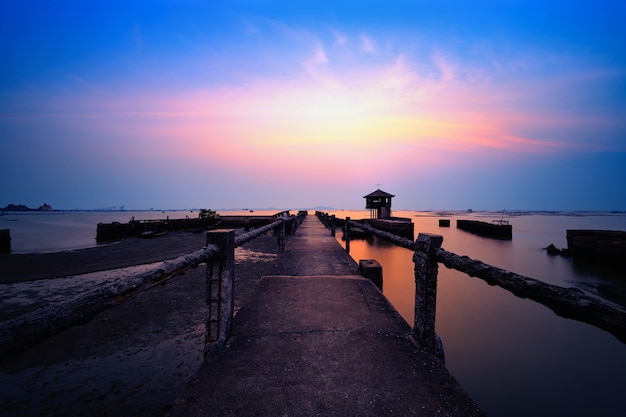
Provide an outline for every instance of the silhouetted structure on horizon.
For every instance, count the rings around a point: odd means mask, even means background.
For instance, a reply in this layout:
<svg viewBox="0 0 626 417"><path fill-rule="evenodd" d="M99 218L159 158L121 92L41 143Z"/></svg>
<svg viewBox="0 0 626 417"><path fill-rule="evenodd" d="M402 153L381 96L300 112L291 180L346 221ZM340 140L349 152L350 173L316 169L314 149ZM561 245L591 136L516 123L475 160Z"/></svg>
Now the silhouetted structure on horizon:
<svg viewBox="0 0 626 417"><path fill-rule="evenodd" d="M392 217L391 212L391 199L395 196L379 189L363 197L366 199L366 209L370 209L370 219L389 219Z"/></svg>

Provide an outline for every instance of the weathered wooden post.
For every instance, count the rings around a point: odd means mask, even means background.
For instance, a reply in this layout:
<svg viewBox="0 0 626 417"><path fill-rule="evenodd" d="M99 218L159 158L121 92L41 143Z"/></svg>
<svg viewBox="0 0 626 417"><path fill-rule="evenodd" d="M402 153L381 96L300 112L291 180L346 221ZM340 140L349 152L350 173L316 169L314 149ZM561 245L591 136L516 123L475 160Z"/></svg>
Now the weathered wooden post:
<svg viewBox="0 0 626 417"><path fill-rule="evenodd" d="M427 350L438 355L443 359L443 350L435 332L435 319L437 284L438 264L436 257L435 250L441 247L443 241L443 237L439 235L420 233L416 242L416 249L413 258L415 266L415 282L416 286L415 301L414 333L419 344Z"/></svg>
<svg viewBox="0 0 626 417"><path fill-rule="evenodd" d="M234 304L234 270L235 262L234 251L235 247L234 230L219 229L207 232L207 245L214 245L218 247L218 254L207 263L206 282L206 299L208 307L208 316L206 324L204 352L205 356L212 350L224 347L231 332L231 326Z"/></svg>
<svg viewBox="0 0 626 417"><path fill-rule="evenodd" d="M345 249L348 254L350 251L350 217L346 217L345 224L345 235L346 245Z"/></svg>
<svg viewBox="0 0 626 417"><path fill-rule="evenodd" d="M335 237L336 235L335 215L332 215L331 218L331 236Z"/></svg>

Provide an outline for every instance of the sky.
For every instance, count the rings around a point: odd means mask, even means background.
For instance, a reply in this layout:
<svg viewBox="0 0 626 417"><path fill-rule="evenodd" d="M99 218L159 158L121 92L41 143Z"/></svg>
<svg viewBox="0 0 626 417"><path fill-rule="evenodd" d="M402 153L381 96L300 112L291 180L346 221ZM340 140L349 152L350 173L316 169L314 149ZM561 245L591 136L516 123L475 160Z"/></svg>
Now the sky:
<svg viewBox="0 0 626 417"><path fill-rule="evenodd" d="M223 208L365 208L364 196L378 188L395 195L393 209L580 210L626 210L626 3L621 1L450 1L446 0L384 1L165 1L137 2L33 1L0 1L0 208L11 203L37 207L46 202L56 209L95 209L123 206L127 209Z"/></svg>

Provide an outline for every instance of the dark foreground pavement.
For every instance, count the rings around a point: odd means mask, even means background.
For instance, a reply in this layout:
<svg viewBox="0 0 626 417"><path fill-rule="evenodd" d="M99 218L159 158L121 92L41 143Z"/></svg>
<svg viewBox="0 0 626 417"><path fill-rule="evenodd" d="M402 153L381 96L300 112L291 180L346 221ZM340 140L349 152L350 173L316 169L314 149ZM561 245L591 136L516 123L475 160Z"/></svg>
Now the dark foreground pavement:
<svg viewBox="0 0 626 417"><path fill-rule="evenodd" d="M225 349L208 357L172 410L169 416L300 416L323 415L374 416L389 415L438 416L478 416L483 414L436 357L422 351L413 343L410 327L371 282L359 276L356 264L315 217L308 217L288 244L286 252L278 257L276 275L264 277L248 301L234 318L232 339Z"/></svg>

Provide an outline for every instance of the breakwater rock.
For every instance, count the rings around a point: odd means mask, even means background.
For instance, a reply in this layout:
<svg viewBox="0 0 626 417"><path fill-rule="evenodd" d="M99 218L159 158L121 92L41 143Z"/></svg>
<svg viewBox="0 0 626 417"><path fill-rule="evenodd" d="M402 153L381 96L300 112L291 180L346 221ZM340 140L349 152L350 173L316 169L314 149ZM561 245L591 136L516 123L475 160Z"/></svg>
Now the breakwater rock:
<svg viewBox="0 0 626 417"><path fill-rule="evenodd" d="M184 219L147 220L132 220L127 223L114 222L112 223L97 223L96 241L112 241L134 236L151 236L169 231L188 230L205 230L217 224L219 219L186 218Z"/></svg>
<svg viewBox="0 0 626 417"><path fill-rule="evenodd" d="M193 218L154 220L137 220L133 219L127 223L114 222L112 223L97 223L96 239L103 242L119 240L128 237L135 236L152 237L161 235L169 231L179 231L183 230L200 232L219 227L233 228L242 227L246 230L265 226L284 216L290 216L290 211L282 211L272 215L225 215L213 216L202 218ZM291 234L291 222L286 223L286 232Z"/></svg>
<svg viewBox="0 0 626 417"><path fill-rule="evenodd" d="M568 230L566 235L568 246L567 252L576 259L580 259L608 265L608 266L625 268L624 261L626 258L626 232L622 231L592 230Z"/></svg>
<svg viewBox="0 0 626 417"><path fill-rule="evenodd" d="M478 235L497 239L508 240L512 240L512 226L501 222L495 223L489 223L472 220L457 220L457 228Z"/></svg>

